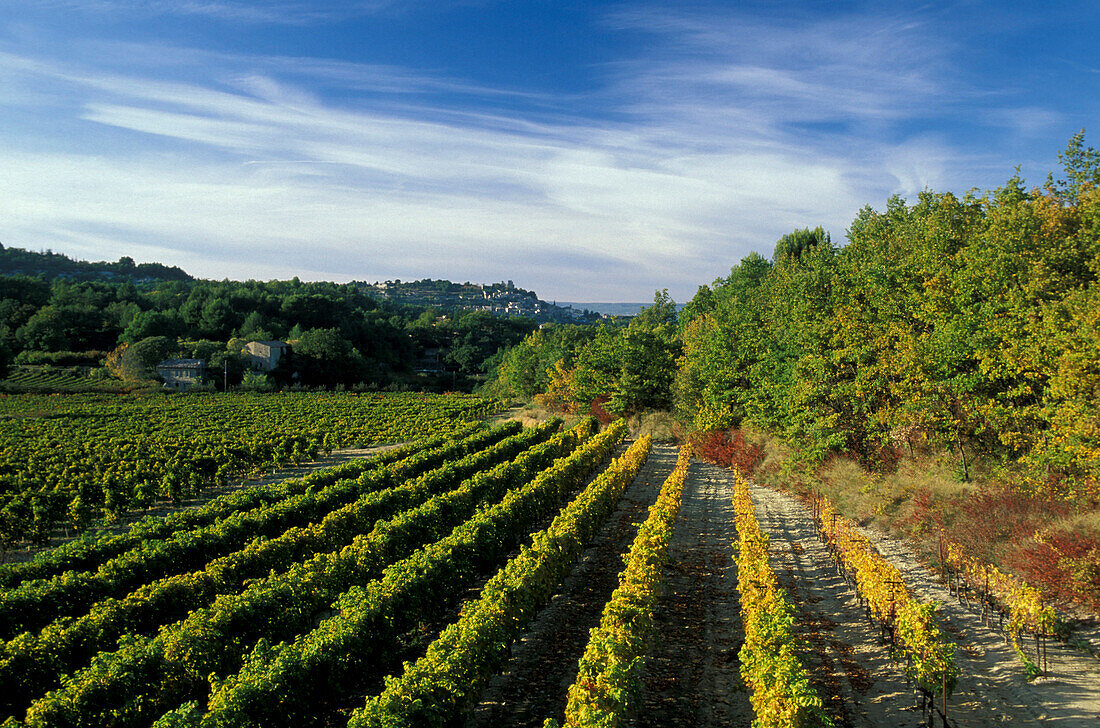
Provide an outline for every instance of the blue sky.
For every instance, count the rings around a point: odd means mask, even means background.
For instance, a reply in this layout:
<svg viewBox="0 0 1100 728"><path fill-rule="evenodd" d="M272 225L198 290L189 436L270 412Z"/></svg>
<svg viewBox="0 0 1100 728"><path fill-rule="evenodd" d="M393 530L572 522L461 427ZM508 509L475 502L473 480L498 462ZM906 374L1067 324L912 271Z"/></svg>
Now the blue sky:
<svg viewBox="0 0 1100 728"><path fill-rule="evenodd" d="M997 187L1019 166L1028 184L1041 184L1071 135L1083 127L1093 147L1100 132L1100 2L638 2L303 0L0 0L0 243L89 259L161 261L209 278L364 280L435 278L480 282L510 279L550 300L645 301L660 287L682 302L753 250L769 255L777 237L795 228L822 225L839 241L858 210L866 204L881 209L892 194Z"/></svg>

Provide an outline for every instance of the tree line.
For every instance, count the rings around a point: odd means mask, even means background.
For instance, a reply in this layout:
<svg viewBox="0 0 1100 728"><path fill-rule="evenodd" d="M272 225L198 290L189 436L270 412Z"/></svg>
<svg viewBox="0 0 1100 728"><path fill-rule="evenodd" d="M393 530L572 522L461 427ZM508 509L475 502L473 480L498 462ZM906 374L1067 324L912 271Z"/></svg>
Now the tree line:
<svg viewBox="0 0 1100 728"><path fill-rule="evenodd" d="M139 381L155 376L155 364L166 357L205 358L219 386L225 377L231 386L245 380L249 361L240 353L249 340L285 340L293 343L293 356L271 375L268 385L337 386L407 386L421 368L449 386L471 381L493 366L500 351L517 342L536 327L527 319L494 317L486 312L432 309L377 301L354 284L312 283L298 281L244 282L164 279L156 280L77 280L20 274L0 276L0 360L21 364L106 367L117 377Z"/></svg>
<svg viewBox="0 0 1100 728"><path fill-rule="evenodd" d="M626 329L564 328L536 332L505 355L499 368L498 386L521 397L537 393L544 401L579 411L599 406L620 414L670 406L688 430L704 431L753 425L782 436L811 462L838 451L874 467L887 466L916 444L931 442L956 451L963 473L976 455L1005 463L1022 462L1054 478L1096 476L1100 468L1100 153L1086 145L1081 131L1061 154L1063 174L1029 190L1018 173L996 190L958 194L925 190L912 202L893 196L882 211L862 208L847 231L848 245L837 246L821 228L794 231L779 240L770 259L754 252L732 267L729 275L701 287L679 316L664 294Z"/></svg>

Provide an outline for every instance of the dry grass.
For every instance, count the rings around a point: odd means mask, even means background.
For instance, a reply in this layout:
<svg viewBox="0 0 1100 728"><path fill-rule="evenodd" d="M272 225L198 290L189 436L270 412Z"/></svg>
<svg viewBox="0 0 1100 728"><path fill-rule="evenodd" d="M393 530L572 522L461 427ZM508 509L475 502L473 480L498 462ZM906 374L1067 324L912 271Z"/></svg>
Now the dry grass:
<svg viewBox="0 0 1100 728"><path fill-rule="evenodd" d="M563 414L533 403L528 403L504 411L489 419L490 423L496 424L508 421L518 421L525 427L537 425L557 416L563 419L565 428L571 428L587 416Z"/></svg>
<svg viewBox="0 0 1100 728"><path fill-rule="evenodd" d="M921 511L931 508L948 520L944 525L949 525L951 518L950 504L960 502L973 491L975 484L958 482L949 464L935 458L918 456L914 459L903 460L896 471L891 473L871 472L852 459L837 457L818 468L815 474L824 491L846 515L864 523L873 523L883 528L893 528L899 523L911 523L929 514Z"/></svg>
<svg viewBox="0 0 1100 728"><path fill-rule="evenodd" d="M1080 533L1100 535L1100 511L1092 511L1090 512L1077 514L1061 520L1056 527L1071 533Z"/></svg>
<svg viewBox="0 0 1100 728"><path fill-rule="evenodd" d="M631 434L635 437L650 435L654 442L676 442L681 440L679 424L675 420L670 412L664 411L650 411L631 416L628 420L628 424Z"/></svg>

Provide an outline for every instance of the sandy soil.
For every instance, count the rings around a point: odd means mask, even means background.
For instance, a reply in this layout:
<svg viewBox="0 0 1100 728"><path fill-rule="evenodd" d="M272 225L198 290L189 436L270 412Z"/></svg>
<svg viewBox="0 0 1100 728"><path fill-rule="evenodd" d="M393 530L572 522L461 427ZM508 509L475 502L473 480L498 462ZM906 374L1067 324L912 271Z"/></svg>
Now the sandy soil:
<svg viewBox="0 0 1100 728"><path fill-rule="evenodd" d="M731 472L698 462L692 464L666 578L666 590L658 611L660 642L647 665L645 705L637 726L708 725L748 725L752 718L736 657L741 637L730 543L734 540ZM877 627L867 619L852 590L837 573L814 528L808 509L793 497L765 488L751 487L761 526L770 536L773 568L799 610L797 630L806 645L802 659L837 726L919 726L925 724L916 695L899 666L893 663ZM866 533L885 556L896 563L920 598L941 600L943 624L960 646L958 659L963 675L948 706L949 723L960 728L1002 725L1051 725L1068 728L1100 725L1100 660L1060 645L1047 644L1050 675L1028 684L1023 666L1001 635L954 598L902 543L878 533Z"/></svg>
<svg viewBox="0 0 1100 728"><path fill-rule="evenodd" d="M922 726L922 717L913 691L898 668L891 662L888 648L881 643L879 630L866 619L853 591L837 573L826 549L818 538L811 516L800 502L784 494L752 485L751 490L761 528L770 536L771 563L781 584L799 610L797 631L806 641L803 662L818 693L837 726Z"/></svg>
<svg viewBox="0 0 1100 728"><path fill-rule="evenodd" d="M752 491L762 528L771 535L773 567L801 610L800 629L812 646L806 657L814 682L838 725L918 726L921 716L899 667L892 664L879 639L877 628L871 627L855 601L854 591L837 576L815 532L807 509L793 497L754 485ZM1049 676L1029 683L1021 662L999 632L983 624L979 615L955 599L904 543L873 531L863 531L878 550L901 570L909 587L922 599L941 601L941 622L957 644L961 677L947 708L951 725L962 727L1055 725L1066 728L1100 725L1100 660L1056 644L1048 643Z"/></svg>
<svg viewBox="0 0 1100 728"><path fill-rule="evenodd" d="M617 509L586 551L551 603L539 613L525 636L513 647L512 656L503 673L491 681L467 719L466 728L541 726L546 718L554 717L560 720L565 708L566 693L576 676L578 661L587 645L590 629L598 625L603 607L618 584L618 577L623 567L622 556L630 546L639 524L647 517L649 508L675 463L677 448L666 445L655 445L647 461L620 501Z"/></svg>
<svg viewBox="0 0 1100 728"><path fill-rule="evenodd" d="M737 656L743 642L732 545L736 537L732 499L732 483L728 472L698 461L692 461L664 575L664 591L655 611L656 644L646 664L641 710L636 725L646 727L687 725L700 726L749 726L753 718L747 690L740 678Z"/></svg>

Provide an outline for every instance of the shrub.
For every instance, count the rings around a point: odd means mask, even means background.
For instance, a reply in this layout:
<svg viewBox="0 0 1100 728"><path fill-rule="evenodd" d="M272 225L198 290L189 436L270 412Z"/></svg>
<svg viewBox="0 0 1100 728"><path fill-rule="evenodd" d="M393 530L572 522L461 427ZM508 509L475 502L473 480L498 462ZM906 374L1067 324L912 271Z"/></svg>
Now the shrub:
<svg viewBox="0 0 1100 728"><path fill-rule="evenodd" d="M1040 533L1020 545L1010 557L1011 564L1022 574L1027 581L1061 600L1083 604L1094 610L1100 609L1100 534L1075 531L1057 530L1050 533Z"/></svg>
<svg viewBox="0 0 1100 728"><path fill-rule="evenodd" d="M1069 515L1069 506L1025 490L1001 484L983 486L961 498L952 537L969 552L993 563L998 563L1020 544L1032 541L1033 535L1054 520Z"/></svg>
<svg viewBox="0 0 1100 728"><path fill-rule="evenodd" d="M245 372L242 378L241 388L247 391L271 391L274 387L268 376L262 373L250 370Z"/></svg>
<svg viewBox="0 0 1100 728"><path fill-rule="evenodd" d="M723 467L735 468L745 477L751 477L764 459L764 449L757 444L746 442L742 431L735 429L717 430L700 433L692 437L692 445L698 457Z"/></svg>
<svg viewBox="0 0 1100 728"><path fill-rule="evenodd" d="M593 400L589 408L589 414L597 418L602 425L607 425L618 418L606 409L604 405L608 403L611 398L610 394L605 393L600 395Z"/></svg>

